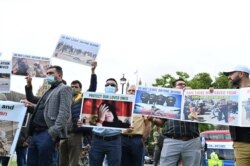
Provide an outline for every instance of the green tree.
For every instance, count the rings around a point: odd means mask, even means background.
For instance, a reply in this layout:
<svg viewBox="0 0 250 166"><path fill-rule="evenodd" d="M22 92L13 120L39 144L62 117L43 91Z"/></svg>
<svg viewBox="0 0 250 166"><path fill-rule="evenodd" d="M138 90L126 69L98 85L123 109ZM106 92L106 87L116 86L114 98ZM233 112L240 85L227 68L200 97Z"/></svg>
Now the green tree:
<svg viewBox="0 0 250 166"><path fill-rule="evenodd" d="M180 78L184 79L186 82L189 77L189 75L185 72L177 71L176 74L178 77L176 78L173 76L169 74L166 74L164 75L160 78L156 78L155 83L151 85L153 86L162 87L171 88L172 86L172 82L177 79Z"/></svg>
<svg viewBox="0 0 250 166"><path fill-rule="evenodd" d="M160 78L156 78L155 82L157 83L152 84L152 86L161 87L168 87L168 88L172 86L171 83L175 78L169 74L166 74L164 75Z"/></svg>
<svg viewBox="0 0 250 166"><path fill-rule="evenodd" d="M228 83L228 79L221 71L218 75L220 76L216 77L215 76L215 80L212 85L215 89L224 89L229 88Z"/></svg>
<svg viewBox="0 0 250 166"><path fill-rule="evenodd" d="M188 84L191 88L196 89L207 89L212 86L212 83L213 81L209 73L200 73L196 75L195 74L194 78L192 78L189 82L188 80Z"/></svg>

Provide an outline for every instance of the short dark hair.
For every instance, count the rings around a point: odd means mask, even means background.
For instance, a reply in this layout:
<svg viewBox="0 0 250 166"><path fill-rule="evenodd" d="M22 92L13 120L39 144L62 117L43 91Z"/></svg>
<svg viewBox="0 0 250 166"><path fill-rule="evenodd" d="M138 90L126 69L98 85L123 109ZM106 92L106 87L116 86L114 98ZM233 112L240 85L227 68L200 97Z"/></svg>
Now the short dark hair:
<svg viewBox="0 0 250 166"><path fill-rule="evenodd" d="M48 69L55 68L58 73L62 75L60 76L63 76L63 72L62 67L55 65L51 65L53 66L49 66Z"/></svg>
<svg viewBox="0 0 250 166"><path fill-rule="evenodd" d="M176 82L181 81L187 82L183 79L181 78L177 79L172 82L172 87L175 87L176 86Z"/></svg>
<svg viewBox="0 0 250 166"><path fill-rule="evenodd" d="M106 82L109 81L114 81L116 84L117 87L118 85L117 81L113 78L110 78L106 80Z"/></svg>
<svg viewBox="0 0 250 166"><path fill-rule="evenodd" d="M79 86L82 90L82 85L80 81L79 80L75 80L71 82L71 86L73 84L79 84Z"/></svg>

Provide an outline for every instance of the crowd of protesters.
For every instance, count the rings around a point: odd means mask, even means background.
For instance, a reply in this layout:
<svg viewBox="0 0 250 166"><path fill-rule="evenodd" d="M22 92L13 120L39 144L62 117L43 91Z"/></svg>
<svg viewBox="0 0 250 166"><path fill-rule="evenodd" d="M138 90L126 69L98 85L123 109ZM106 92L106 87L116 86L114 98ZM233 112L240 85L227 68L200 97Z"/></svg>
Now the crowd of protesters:
<svg viewBox="0 0 250 166"><path fill-rule="evenodd" d="M82 83L78 80L74 80L68 87L63 79L63 69L59 66L51 66L47 69L46 76L46 80L50 87L42 96L34 96L32 90L31 78L26 76L27 84L25 87L26 99L20 101L27 107L27 111L32 115L29 121L28 131L23 130L24 134L24 138L18 138L22 143L17 145L16 150L18 157L27 155L27 163L25 158L18 162L18 166L59 166L75 166L79 165L83 137L89 137L88 145L89 147L89 162L90 166L101 166L106 163L109 166L140 166L144 165L145 148L144 143L150 134L151 125L155 125L154 137L155 151L154 157L156 161L160 160L160 166L177 166L181 160L184 166L201 166L201 143L198 123L163 119L150 116L133 116L133 126L126 130L101 128L104 123L104 118L98 118L97 127L89 128L82 127L82 119L80 119L82 92ZM250 127L238 127L230 126L231 135L234 142L235 158L236 164L242 166L247 166L250 162ZM250 71L247 67L239 65L233 69L223 73L228 77L230 85L235 88L239 88L250 87L250 81L249 77ZM118 85L116 79L112 78L108 78L104 86L106 93L116 93L118 90ZM91 70L91 77L90 86L87 91L95 92L97 85L97 78L95 71L97 63L93 60ZM173 81L173 88L182 89L184 90L188 88L186 82L182 79L178 79ZM218 116L222 120L222 113L226 122L227 113L223 110L224 100L220 100L217 104L213 103L216 107L220 108L221 112ZM99 108L103 112L108 113L112 120L116 119L115 114L108 110L105 104ZM127 94L134 95L137 88L133 85L127 88ZM160 135L163 138L162 147L159 147L160 139ZM157 126L164 126L164 130L160 131Z"/></svg>

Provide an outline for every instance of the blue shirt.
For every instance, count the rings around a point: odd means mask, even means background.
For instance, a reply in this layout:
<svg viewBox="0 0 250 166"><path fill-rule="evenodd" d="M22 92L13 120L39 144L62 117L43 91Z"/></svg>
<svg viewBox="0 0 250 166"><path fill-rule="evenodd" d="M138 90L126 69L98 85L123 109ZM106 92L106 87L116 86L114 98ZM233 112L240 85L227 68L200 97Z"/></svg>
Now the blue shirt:
<svg viewBox="0 0 250 166"><path fill-rule="evenodd" d="M101 136L112 136L117 135L121 133L121 130L117 129L109 129L98 127L94 127L93 130L94 134Z"/></svg>

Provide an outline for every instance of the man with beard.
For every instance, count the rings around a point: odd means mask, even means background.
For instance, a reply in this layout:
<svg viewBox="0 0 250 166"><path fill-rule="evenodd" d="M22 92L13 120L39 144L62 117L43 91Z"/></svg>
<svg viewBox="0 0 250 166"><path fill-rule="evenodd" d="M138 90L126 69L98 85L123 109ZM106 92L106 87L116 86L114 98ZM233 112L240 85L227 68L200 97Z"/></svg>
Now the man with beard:
<svg viewBox="0 0 250 166"><path fill-rule="evenodd" d="M230 126L230 131L233 142L234 140L233 148L234 146L234 150L236 165L239 166L249 166L250 160L250 127L242 127ZM228 76L229 81L229 85L230 87L239 88L250 87L250 78L249 80L250 69L245 66L239 65L226 72L224 72L224 75Z"/></svg>

